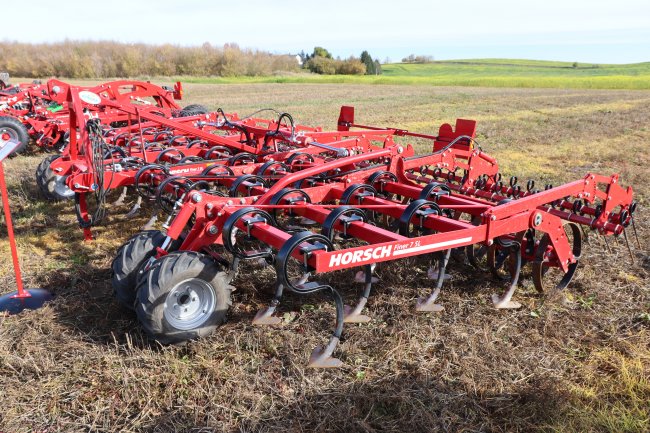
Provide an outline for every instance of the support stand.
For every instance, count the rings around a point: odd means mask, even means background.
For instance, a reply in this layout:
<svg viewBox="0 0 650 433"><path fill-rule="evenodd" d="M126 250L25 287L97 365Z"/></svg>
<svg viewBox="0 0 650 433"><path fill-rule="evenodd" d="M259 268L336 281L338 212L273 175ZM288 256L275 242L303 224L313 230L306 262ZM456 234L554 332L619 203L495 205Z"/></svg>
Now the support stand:
<svg viewBox="0 0 650 433"><path fill-rule="evenodd" d="M53 295L44 289L34 288L25 290L23 286L17 250L10 211L8 193L4 173L3 161L18 147L19 143L9 141L0 150L0 187L4 212L6 220L7 228L16 280L17 291L0 296L0 313L5 311L11 314L17 314L26 309L35 309L39 308L46 302L52 299Z"/></svg>

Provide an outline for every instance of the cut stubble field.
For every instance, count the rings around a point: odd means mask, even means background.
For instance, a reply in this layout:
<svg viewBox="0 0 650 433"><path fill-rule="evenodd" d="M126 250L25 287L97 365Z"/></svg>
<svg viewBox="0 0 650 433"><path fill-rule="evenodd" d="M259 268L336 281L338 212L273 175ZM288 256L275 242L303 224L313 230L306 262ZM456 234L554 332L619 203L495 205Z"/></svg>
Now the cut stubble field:
<svg viewBox="0 0 650 433"><path fill-rule="evenodd" d="M33 171L45 154L37 152L9 160L6 166L26 285L51 289L58 296L46 308L0 319L0 431L200 431L355 431L364 432L495 431L615 431L644 432L650 430L650 226L645 208L650 197L650 91L478 88L336 84L187 84L184 104L198 103L244 115L267 106L291 113L298 122L334 129L340 105L355 105L358 121L436 134L439 124L461 117L478 120L478 140L485 151L497 157L504 176L516 175L523 182L532 177L538 184L571 182L591 171L603 174L620 173L623 184L633 186L641 208L636 222L641 246L633 248L633 264L622 240L608 242L590 236L576 278L565 295L540 296L526 274L515 297L524 305L520 310L493 310L489 295L501 289L499 283L459 262L453 262L441 299L446 311L431 315L414 312L415 300L433 284L426 276L426 257L378 266L379 281L368 305L369 325L347 325L339 355L346 365L338 370L312 370L304 368L311 348L326 341L333 319L333 307L321 298L288 296L281 306L284 321L277 329L251 326L256 311L269 302L274 271L247 266L233 283L237 287L228 321L214 336L181 346L162 347L146 339L132 313L121 308L112 297L110 264L118 247L147 221L150 212L126 221L129 204L111 209L107 221L95 230L97 241L84 243L70 203L50 203L38 197ZM9 259L0 262L0 291L14 290L13 278ZM341 275L339 287L349 300L359 288L348 283L351 275ZM10 257L4 230L0 235L0 255ZM414 142L420 154L429 150Z"/></svg>

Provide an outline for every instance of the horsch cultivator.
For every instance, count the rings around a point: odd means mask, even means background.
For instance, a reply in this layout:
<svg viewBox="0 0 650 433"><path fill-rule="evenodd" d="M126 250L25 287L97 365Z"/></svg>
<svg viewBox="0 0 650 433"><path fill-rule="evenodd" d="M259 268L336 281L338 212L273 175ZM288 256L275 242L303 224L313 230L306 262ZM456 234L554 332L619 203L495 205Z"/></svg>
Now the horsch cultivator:
<svg viewBox="0 0 650 433"><path fill-rule="evenodd" d="M308 364L313 367L336 367L342 363L333 356L345 324L371 321L363 312L376 282L375 268L385 263L421 255L430 262L431 289L415 302L417 312L442 312L445 299L441 294L450 257L461 258L479 270L491 273L503 288L491 300L498 310L521 307L513 298L524 266L529 265L534 286L541 292L566 289L574 276L581 256L583 233L590 230L604 236L627 236L625 228L634 224L635 204L631 187L621 187L618 175L606 176L589 173L579 180L560 186L536 186L532 180L521 185L516 177L502 179L496 160L481 150L475 140L475 121L458 119L455 126L442 125L437 136L356 124L353 107L342 107L335 132L296 124L290 114L280 113L271 120L199 109L178 117L160 107L152 109L65 84L53 101L67 105L69 130L76 131L62 155L42 163L38 173L41 189L55 196L74 196L78 220L90 239L90 227L100 221L106 206L106 193L113 188L135 187L141 199L153 200L168 215L162 230L146 230L129 239L119 250L113 264L113 287L119 302L135 310L144 330L161 343L175 343L211 334L225 319L240 265L246 261L275 268L274 297L253 319L254 325L278 325L283 294L328 294L336 310L335 328L327 345L314 349ZM331 276L346 271L363 287L357 302L346 306ZM405 140L417 139L429 142L430 153L417 156ZM101 112L117 115L124 123L107 123Z"/></svg>
<svg viewBox="0 0 650 433"><path fill-rule="evenodd" d="M315 348L308 363L313 367L336 367L342 363L333 356L345 323L369 322L370 317L362 314L377 279L373 274L379 264L421 255L431 259L432 290L416 301L417 312L442 312L444 300L440 297L450 256L461 256L477 269L490 273L504 285L503 293L491 295L494 306L500 309L519 308L520 304L512 299L524 265L530 265L534 286L541 292L565 289L575 275L582 249L583 231L588 229L604 236L627 236L624 228L633 223L636 204L632 199L632 189L620 186L618 177L587 173L582 179L563 185L538 189L532 180L521 186L516 178L502 179L495 159L484 153L474 140L474 121L458 120L454 129L445 123L436 136L355 124L353 107L342 107L337 130L330 132L282 123L282 117L265 126L223 115L224 121L190 119L191 126L176 120L157 120L161 126L191 136L165 142L181 141L189 151L191 141L206 140L198 148L205 152L217 145L229 150L211 161L187 161L188 168L177 168L188 155L177 146L158 149L157 162L142 166L128 177L148 198L154 197L169 214L162 231L148 230L133 237L121 247L112 265L114 288L119 301L135 310L145 331L160 342L173 343L207 335L225 320L238 269L245 260L275 268L275 293L269 306L259 311L252 322L257 325L273 325L281 322L277 314L284 292L299 294L327 293L335 303L336 326L327 346ZM348 307L330 280L332 272L355 269L352 280L363 286L358 302ZM416 157L411 146L400 144L396 137L430 140L432 153ZM103 186L117 171L101 159ZM133 140L147 151L145 134L140 132ZM177 155L169 165L159 164L162 155ZM105 142L91 138L88 142L105 150ZM211 139L207 136L218 130L226 134ZM206 134L199 126L215 128ZM207 156L199 152L191 154L199 159ZM79 176L96 179L87 171ZM156 119L143 117L143 121L156 123ZM76 183L68 179L68 186L76 189Z"/></svg>

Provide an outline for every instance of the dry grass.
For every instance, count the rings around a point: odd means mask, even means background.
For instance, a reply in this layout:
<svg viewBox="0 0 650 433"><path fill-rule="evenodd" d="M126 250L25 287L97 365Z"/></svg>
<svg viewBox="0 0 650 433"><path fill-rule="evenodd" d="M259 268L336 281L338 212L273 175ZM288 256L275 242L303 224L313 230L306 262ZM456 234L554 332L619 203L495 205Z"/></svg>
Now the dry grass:
<svg viewBox="0 0 650 433"><path fill-rule="evenodd" d="M561 431L565 432L614 431L644 432L650 430L650 259L649 254L650 228L644 207L650 197L648 144L650 140L649 92L441 88L412 86L296 85L187 85L187 101L246 114L266 105L291 112L301 122L334 127L340 104L353 104L363 123L403 126L430 133L439 123L461 117L479 119L480 140L486 151L497 156L505 173L557 184L578 178L590 170L606 174L620 171L624 183L633 185L642 207L637 220L641 243L632 265L623 245L608 254L604 243L592 237L567 303L539 297L526 279L516 298L525 305L519 311L494 311L488 299L499 284L459 263L452 263L452 277L443 294L444 314L419 316L413 310L416 297L428 291L425 260L380 267L381 279L369 304L370 324L347 326L340 354L346 367L333 371L314 371L303 368L311 348L324 342L331 326L332 306L318 298L288 298L281 308L286 320L277 330L249 325L257 309L268 302L273 273L251 269L239 278L229 322L213 337L179 347L161 347L146 340L132 314L120 308L111 296L109 267L116 248L148 218L146 214L130 223L120 215L129 208L115 209L105 225L96 230L98 241L84 244L69 204L52 204L36 198L33 174L41 153L13 159L6 164L27 285L45 287L56 292L58 298L45 309L0 319L0 431L22 432L35 431L347 431L371 432L436 431ZM7 259L0 264L1 291L14 290ZM0 240L2 257L9 257L5 235ZM355 287L346 287L340 278L346 297L353 300Z"/></svg>

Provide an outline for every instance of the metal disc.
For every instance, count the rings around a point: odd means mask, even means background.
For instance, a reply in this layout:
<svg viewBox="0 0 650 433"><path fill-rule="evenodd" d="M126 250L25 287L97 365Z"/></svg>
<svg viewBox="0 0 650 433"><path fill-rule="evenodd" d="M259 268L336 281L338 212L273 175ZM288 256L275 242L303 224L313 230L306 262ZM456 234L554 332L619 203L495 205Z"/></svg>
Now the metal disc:
<svg viewBox="0 0 650 433"><path fill-rule="evenodd" d="M10 314L17 314L26 309L34 310L43 306L43 304L53 299L53 294L46 290L37 288L35 288L24 290L32 296L25 298L17 298L16 296L19 292L13 292L0 296L0 312L7 312Z"/></svg>

